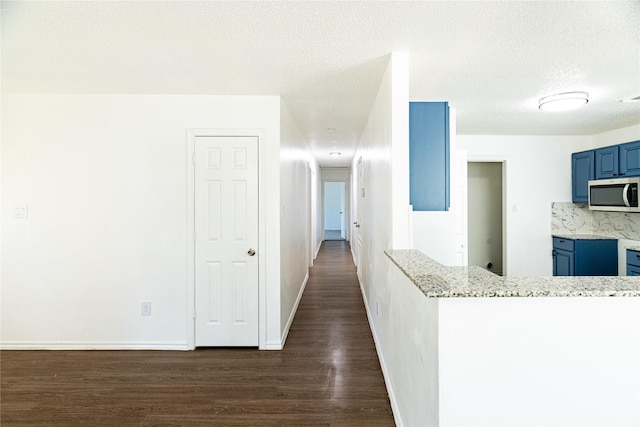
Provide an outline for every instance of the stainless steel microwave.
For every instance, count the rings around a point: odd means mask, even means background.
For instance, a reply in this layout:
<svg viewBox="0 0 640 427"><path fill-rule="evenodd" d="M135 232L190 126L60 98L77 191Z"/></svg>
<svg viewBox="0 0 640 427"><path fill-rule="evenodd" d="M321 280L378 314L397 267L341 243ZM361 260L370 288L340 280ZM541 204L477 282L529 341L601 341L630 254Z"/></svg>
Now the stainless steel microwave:
<svg viewBox="0 0 640 427"><path fill-rule="evenodd" d="M640 183L640 177L634 177L630 178L621 178L613 179L591 180L588 182L589 188L589 193L588 197L590 210L612 211L633 212L640 212L638 198L638 194Z"/></svg>

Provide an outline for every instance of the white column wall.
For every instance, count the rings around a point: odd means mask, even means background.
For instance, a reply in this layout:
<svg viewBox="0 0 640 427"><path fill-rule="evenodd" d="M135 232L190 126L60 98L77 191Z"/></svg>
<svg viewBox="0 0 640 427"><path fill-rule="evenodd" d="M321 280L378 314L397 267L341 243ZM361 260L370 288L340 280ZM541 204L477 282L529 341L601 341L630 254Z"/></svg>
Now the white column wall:
<svg viewBox="0 0 640 427"><path fill-rule="evenodd" d="M383 372L387 371L386 360L396 349L388 347L388 336L403 332L396 329L392 320L394 313L390 312L389 303L394 291L386 280L389 267L384 254L385 249L393 248L393 244L404 245L408 240L408 168L402 166L404 161L399 158L404 152L408 153L408 139L403 136L408 130L408 56L404 54L392 54L354 158L353 171L359 158L362 157L363 182L358 184L355 198L360 217L360 230L362 242L361 265L359 276L371 327L376 341ZM387 383L395 413L396 400L391 389ZM394 109L400 103L406 104L406 108ZM403 127L404 131L397 130L396 127ZM391 178L398 173L399 179Z"/></svg>
<svg viewBox="0 0 640 427"><path fill-rule="evenodd" d="M399 249L409 248L411 244L411 228L410 189L409 156L409 53L395 53L392 55L393 71L391 77L392 81L391 104L391 136L392 140L391 151L392 160L391 167L392 172L391 177L392 193L391 197L392 209L392 249Z"/></svg>

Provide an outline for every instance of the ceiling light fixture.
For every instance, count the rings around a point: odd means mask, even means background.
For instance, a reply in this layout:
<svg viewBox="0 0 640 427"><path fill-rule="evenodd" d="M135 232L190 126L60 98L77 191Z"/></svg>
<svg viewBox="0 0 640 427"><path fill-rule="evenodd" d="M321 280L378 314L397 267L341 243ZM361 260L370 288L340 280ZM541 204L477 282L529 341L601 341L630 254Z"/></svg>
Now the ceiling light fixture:
<svg viewBox="0 0 640 427"><path fill-rule="evenodd" d="M334 151L332 152L330 152L329 155L332 156L340 156L341 154L340 152Z"/></svg>
<svg viewBox="0 0 640 427"><path fill-rule="evenodd" d="M573 92L565 92L547 96L539 99L539 109L543 111L564 111L577 108L588 103L589 101L589 96L588 92L577 91Z"/></svg>

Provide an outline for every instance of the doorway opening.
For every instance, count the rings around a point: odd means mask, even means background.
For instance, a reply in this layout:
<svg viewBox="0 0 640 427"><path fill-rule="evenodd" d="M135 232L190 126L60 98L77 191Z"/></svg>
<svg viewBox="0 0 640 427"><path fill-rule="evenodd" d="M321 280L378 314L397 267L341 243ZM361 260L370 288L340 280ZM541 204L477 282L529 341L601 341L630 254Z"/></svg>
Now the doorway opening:
<svg viewBox="0 0 640 427"><path fill-rule="evenodd" d="M503 242L504 238L504 207L503 162L468 162L468 265L481 267L501 276L505 273Z"/></svg>
<svg viewBox="0 0 640 427"><path fill-rule="evenodd" d="M342 181L326 181L323 183L324 207L324 240L346 240L346 182Z"/></svg>

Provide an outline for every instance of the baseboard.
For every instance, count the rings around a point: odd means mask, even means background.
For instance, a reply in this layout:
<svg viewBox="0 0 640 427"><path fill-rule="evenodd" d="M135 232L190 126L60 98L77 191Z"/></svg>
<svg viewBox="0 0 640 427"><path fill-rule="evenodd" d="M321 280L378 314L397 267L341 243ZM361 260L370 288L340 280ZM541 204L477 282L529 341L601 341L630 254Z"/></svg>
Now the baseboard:
<svg viewBox="0 0 640 427"><path fill-rule="evenodd" d="M314 261L318 256L318 254L321 248L322 244L324 240L321 240L318 245L315 252Z"/></svg>
<svg viewBox="0 0 640 427"><path fill-rule="evenodd" d="M361 282L359 281L360 289L363 298L368 321L369 323L378 357L383 375L384 380L389 397L393 415L396 426L404 426L401 417L397 402L391 381L381 349L375 328L369 308L367 297Z"/></svg>
<svg viewBox="0 0 640 427"><path fill-rule="evenodd" d="M306 274L300 289L293 307L289 317L282 334L281 338L280 349L284 348L285 343L291 326L298 308L299 304L307 284L309 277L309 273L308 270Z"/></svg>
<svg viewBox="0 0 640 427"><path fill-rule="evenodd" d="M0 349L5 350L159 350L186 351L193 350L184 342L90 342L29 342L15 341L13 342L6 342L0 343Z"/></svg>
<svg viewBox="0 0 640 427"><path fill-rule="evenodd" d="M281 342L279 341L272 341L274 342L269 342L267 343L263 346L259 347L259 350L282 350L283 346Z"/></svg>

